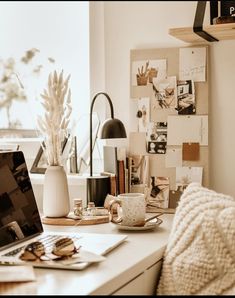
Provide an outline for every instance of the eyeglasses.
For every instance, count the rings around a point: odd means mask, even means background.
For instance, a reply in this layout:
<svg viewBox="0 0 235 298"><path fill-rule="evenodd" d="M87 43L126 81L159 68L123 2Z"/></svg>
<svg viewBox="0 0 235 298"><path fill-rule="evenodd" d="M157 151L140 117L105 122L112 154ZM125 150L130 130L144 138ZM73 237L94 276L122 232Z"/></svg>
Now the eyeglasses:
<svg viewBox="0 0 235 298"><path fill-rule="evenodd" d="M26 246L23 252L20 257L21 260L28 261L34 261L41 260L39 261L53 260L71 257L77 253L78 253L80 247L76 247L73 240L67 236L56 241L53 246L52 249L51 253L46 253L46 251L45 247L43 243L39 241L33 242Z"/></svg>

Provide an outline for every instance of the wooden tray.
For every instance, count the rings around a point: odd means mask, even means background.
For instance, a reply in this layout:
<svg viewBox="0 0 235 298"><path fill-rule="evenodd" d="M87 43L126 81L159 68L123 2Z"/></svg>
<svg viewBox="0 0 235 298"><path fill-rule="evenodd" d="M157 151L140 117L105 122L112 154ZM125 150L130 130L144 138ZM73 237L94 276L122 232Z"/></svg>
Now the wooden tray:
<svg viewBox="0 0 235 298"><path fill-rule="evenodd" d="M53 218L42 216L42 222L43 224L54 225L73 226L84 225L91 225L104 223L108 223L110 220L109 215L95 216L83 216L83 218L81 219L74 219L72 214L70 214L66 217L57 218Z"/></svg>

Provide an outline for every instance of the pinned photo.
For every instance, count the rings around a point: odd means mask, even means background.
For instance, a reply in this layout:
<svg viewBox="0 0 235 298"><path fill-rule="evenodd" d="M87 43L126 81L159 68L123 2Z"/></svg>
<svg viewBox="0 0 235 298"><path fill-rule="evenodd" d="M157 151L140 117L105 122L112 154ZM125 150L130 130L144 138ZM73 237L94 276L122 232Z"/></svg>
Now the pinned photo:
<svg viewBox="0 0 235 298"><path fill-rule="evenodd" d="M160 81L157 81L154 77L153 80L153 88L157 102L155 106L156 109L171 109L169 108L175 109L177 106L177 81L175 76L170 76L172 77L167 77L167 78Z"/></svg>
<svg viewBox="0 0 235 298"><path fill-rule="evenodd" d="M155 207L160 208L168 208L169 202L169 192L170 188L169 185L170 185L168 177L157 177L151 176L150 191L150 196L148 199L147 206Z"/></svg>
<svg viewBox="0 0 235 298"><path fill-rule="evenodd" d="M202 184L202 181L203 167L176 167L176 189L182 191L187 187L190 183L195 182Z"/></svg>
<svg viewBox="0 0 235 298"><path fill-rule="evenodd" d="M206 48L204 47L191 47L185 48L187 47L183 48L179 48L179 79L182 80L193 80L196 82L205 82L206 80ZM223 1L226 2L228 1Z"/></svg>
<svg viewBox="0 0 235 298"><path fill-rule="evenodd" d="M138 119L138 132L146 132L147 130L147 126L150 120L150 98L146 97L142 98L141 98L138 100L136 116Z"/></svg>
<svg viewBox="0 0 235 298"><path fill-rule="evenodd" d="M131 82L132 86L142 86L153 83L153 79L156 79L158 82L166 77L167 73L166 69L167 69L166 59L160 59L158 60L144 60L136 61L132 62L132 75Z"/></svg>
<svg viewBox="0 0 235 298"><path fill-rule="evenodd" d="M147 151L148 153L157 154L164 154L166 153L167 135L167 122L150 122L148 126L147 133Z"/></svg>
<svg viewBox="0 0 235 298"><path fill-rule="evenodd" d="M145 155L132 155L131 158L131 165L130 169L131 173L130 172L131 181L131 185L135 185L144 184L148 185L149 181L149 157Z"/></svg>
<svg viewBox="0 0 235 298"><path fill-rule="evenodd" d="M195 90L194 83L192 80L188 80L186 81L178 81L177 84L177 106L176 110L178 111L178 114L182 114L186 115L195 114L196 112L195 94Z"/></svg>

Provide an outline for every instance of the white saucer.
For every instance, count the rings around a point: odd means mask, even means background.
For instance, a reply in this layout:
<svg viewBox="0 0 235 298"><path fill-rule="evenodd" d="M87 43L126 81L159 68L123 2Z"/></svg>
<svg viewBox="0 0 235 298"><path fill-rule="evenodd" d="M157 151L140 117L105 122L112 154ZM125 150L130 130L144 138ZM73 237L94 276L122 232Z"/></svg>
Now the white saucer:
<svg viewBox="0 0 235 298"><path fill-rule="evenodd" d="M138 231L142 231L149 230L156 228L156 226L159 226L162 222L163 221L159 218L157 218L153 220L148 222L143 226L139 227L131 226L126 226L119 224L117 224L117 228L120 230Z"/></svg>

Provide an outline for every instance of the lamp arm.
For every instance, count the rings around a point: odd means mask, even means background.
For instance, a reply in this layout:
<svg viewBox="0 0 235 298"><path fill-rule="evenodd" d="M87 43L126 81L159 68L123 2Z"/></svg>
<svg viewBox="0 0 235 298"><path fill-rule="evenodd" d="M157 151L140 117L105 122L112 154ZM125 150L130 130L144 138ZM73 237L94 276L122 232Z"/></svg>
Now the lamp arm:
<svg viewBox="0 0 235 298"><path fill-rule="evenodd" d="M92 145L92 116L93 108L95 101L99 95L104 95L107 99L109 103L111 112L111 116L112 120L114 118L114 114L113 105L111 100L107 93L102 92L98 92L94 97L91 103L90 112L90 176L94 175L93 174L93 170L92 153L93 150Z"/></svg>

